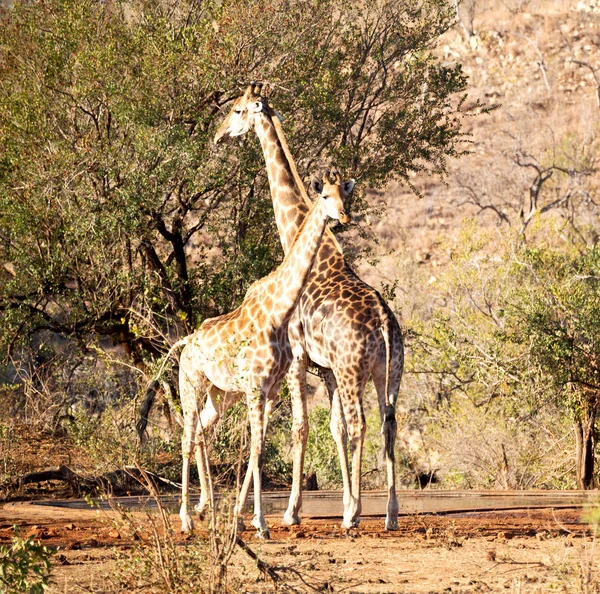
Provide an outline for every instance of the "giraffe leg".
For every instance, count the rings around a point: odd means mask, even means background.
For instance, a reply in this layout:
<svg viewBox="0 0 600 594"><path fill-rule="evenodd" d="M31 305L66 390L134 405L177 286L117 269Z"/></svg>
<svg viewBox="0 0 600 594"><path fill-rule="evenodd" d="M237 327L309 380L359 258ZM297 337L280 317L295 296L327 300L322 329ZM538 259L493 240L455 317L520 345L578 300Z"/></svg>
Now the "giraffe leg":
<svg viewBox="0 0 600 594"><path fill-rule="evenodd" d="M252 523L257 530L257 536L266 539L270 539L270 533L263 514L262 507L261 479L264 454L265 409L267 398L266 391L262 389L253 391L247 395L248 413L250 421L251 435L250 454L247 472L239 494L236 509L236 515L240 517L249 491L251 479L253 480L254 496L254 515Z"/></svg>
<svg viewBox="0 0 600 594"><path fill-rule="evenodd" d="M194 507L194 510L198 515L200 519L204 519L204 515L209 499L210 487L208 477L209 469L207 466L207 453L205 445L205 440L206 436L205 429L203 422L199 421L197 425L197 432L198 438L195 450L196 466L197 464L200 486L200 498L198 502Z"/></svg>
<svg viewBox="0 0 600 594"><path fill-rule="evenodd" d="M329 370L324 373L324 379L329 396L331 409L330 416L330 428L333 439L337 447L342 476L343 488L343 496L344 518L342 527L347 529L354 526L352 519L348 517L355 514L346 511L354 509L355 505L352 500L352 492L350 480L350 475L347 444L348 437L345 418L342 408L339 391L334 374Z"/></svg>
<svg viewBox="0 0 600 594"><path fill-rule="evenodd" d="M189 505L189 469L190 459L195 446L195 433L197 416L194 414L184 414L184 425L182 439L182 456L183 460L182 469L182 501L180 509L180 516L182 524L181 532L189 532L193 530L193 521L191 516L188 511Z"/></svg>
<svg viewBox="0 0 600 594"><path fill-rule="evenodd" d="M263 443L266 439L266 433L272 409L278 397L278 394L281 386L281 382L277 386L272 388L266 401L265 405L263 423Z"/></svg>
<svg viewBox="0 0 600 594"><path fill-rule="evenodd" d="M282 525L295 525L300 523L299 513L302 503L302 483L305 453L308 436L308 422L306 388L306 358L303 352L300 356L295 356L287 376L287 382L291 397L292 413L292 445L293 475L291 492L288 507L283 517Z"/></svg>
<svg viewBox="0 0 600 594"><path fill-rule="evenodd" d="M362 455L366 426L362 404L362 396L366 382L365 378L353 378L354 381L347 382L338 386L339 399L343 408L343 412L350 444L350 450L352 457L352 477L349 497L344 492L344 514L342 527L346 529L357 527L360 521L361 505L361 473Z"/></svg>
<svg viewBox="0 0 600 594"><path fill-rule="evenodd" d="M396 398L386 398L385 389L386 385L385 370L385 365L377 367L373 371L373 379L378 397L379 406L382 425L381 429L387 472L388 498L385 525L385 530L399 530L398 518L399 506L396 491L395 446L397 430L397 426L395 414L395 408ZM395 392L397 395L397 387Z"/></svg>
<svg viewBox="0 0 600 594"><path fill-rule="evenodd" d="M198 418L198 407L197 398L205 386L205 378L203 374L199 377L194 368L190 353L184 349L180 359L180 394L184 424L182 438L182 501L180 509L180 516L182 523L182 532L188 532L193 530L193 521L189 512L189 471L190 459L195 448L195 441Z"/></svg>
<svg viewBox="0 0 600 594"><path fill-rule="evenodd" d="M211 386L207 398L206 402L199 416L197 435L199 436L196 447L196 461L198 469L201 491L200 500L193 509L202 517L209 499L210 491L208 476L209 469L206 465L205 439L209 431L226 412L239 398L241 394L230 392L224 392L215 386Z"/></svg>

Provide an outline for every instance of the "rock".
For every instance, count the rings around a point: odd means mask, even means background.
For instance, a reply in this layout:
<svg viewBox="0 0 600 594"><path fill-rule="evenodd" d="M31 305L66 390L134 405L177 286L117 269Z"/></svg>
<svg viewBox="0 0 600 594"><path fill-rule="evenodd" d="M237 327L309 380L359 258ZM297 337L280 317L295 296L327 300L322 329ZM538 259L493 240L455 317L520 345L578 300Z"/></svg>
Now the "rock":
<svg viewBox="0 0 600 594"><path fill-rule="evenodd" d="M66 565L70 565L70 563L64 554L58 554L53 557L53 561L58 564L61 565L65 566Z"/></svg>

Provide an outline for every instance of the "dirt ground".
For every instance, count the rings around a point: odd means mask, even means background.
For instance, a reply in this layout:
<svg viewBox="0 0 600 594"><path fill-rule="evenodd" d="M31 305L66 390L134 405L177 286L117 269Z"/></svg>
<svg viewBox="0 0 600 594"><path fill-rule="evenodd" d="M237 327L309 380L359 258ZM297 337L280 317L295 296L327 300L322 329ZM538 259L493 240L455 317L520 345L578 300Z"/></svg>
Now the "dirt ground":
<svg viewBox="0 0 600 594"><path fill-rule="evenodd" d="M488 592L531 593L560 592L600 592L599 560L594 539L582 518L583 510L570 508L549 510L518 510L477 514L417 515L401 517L399 532L384 532L382 518L363 520L359 529L350 534L342 533L337 520L304 520L300 527L281 528L278 517L268 516L272 539L266 542L258 541L251 532L244 533L244 539L262 560L275 566L287 566L295 569L306 583L290 578L301 591L374 593L455 593ZM116 557L131 548L133 543L120 533L111 519L112 512L43 507L25 503L9 503L0 508L0 544L8 543L17 531L21 536L32 535L44 544L59 548L54 560L53 582L48 594L115 592L110 575L115 570ZM253 562L241 550L232 559L237 573L244 576L243 592L272 592L274 587L262 579ZM174 516L173 525L178 527L178 519Z"/></svg>

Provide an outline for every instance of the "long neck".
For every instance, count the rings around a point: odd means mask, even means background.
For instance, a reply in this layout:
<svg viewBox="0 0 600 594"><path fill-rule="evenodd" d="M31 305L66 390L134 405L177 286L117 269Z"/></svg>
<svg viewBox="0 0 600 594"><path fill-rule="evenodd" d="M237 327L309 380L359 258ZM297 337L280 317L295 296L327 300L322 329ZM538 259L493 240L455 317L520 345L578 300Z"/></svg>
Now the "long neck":
<svg viewBox="0 0 600 594"><path fill-rule="evenodd" d="M288 253L304 218L309 211L309 207L305 204L295 181L291 165L283 148L272 120L268 114L260 113L255 118L255 131L260 141L265 159L276 222L284 252Z"/></svg>
<svg viewBox="0 0 600 594"><path fill-rule="evenodd" d="M326 228L328 217L326 213L323 200L319 199L302 223L296 237L283 261L275 272L274 285L272 297L278 314L283 321L289 318L295 308L305 286L313 265Z"/></svg>

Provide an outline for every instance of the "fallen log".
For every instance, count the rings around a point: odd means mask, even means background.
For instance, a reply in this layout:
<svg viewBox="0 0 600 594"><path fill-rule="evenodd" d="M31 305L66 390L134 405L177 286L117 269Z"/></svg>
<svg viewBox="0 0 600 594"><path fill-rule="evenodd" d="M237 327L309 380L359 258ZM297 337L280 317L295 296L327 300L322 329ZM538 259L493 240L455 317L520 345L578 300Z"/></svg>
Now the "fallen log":
<svg viewBox="0 0 600 594"><path fill-rule="evenodd" d="M52 467L39 471L29 473L17 479L17 485L22 485L53 480L67 482L71 486L78 490L101 489L111 489L128 485L133 486L143 486L148 477L156 483L179 488L180 486L151 472L131 466L119 469L97 476L87 477L83 476L64 465Z"/></svg>
<svg viewBox="0 0 600 594"><path fill-rule="evenodd" d="M71 483L77 482L80 483L85 483L87 479L84 478L74 472L67 466L62 465L57 467L53 467L40 471L28 473L18 479L18 483L21 485L32 483L36 483L53 480L64 481Z"/></svg>

